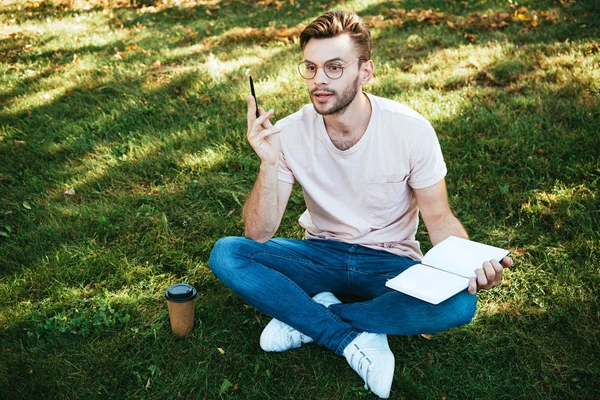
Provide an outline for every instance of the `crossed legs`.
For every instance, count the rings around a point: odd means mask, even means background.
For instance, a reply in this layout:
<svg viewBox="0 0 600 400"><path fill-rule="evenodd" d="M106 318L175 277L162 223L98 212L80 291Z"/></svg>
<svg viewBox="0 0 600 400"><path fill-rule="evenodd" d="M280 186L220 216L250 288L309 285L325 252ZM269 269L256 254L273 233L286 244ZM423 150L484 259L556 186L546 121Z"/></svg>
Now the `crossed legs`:
<svg viewBox="0 0 600 400"><path fill-rule="evenodd" d="M289 327L340 355L345 355L352 367L367 381L358 368L362 368L362 363L354 365L349 351L360 345L363 349L375 342L391 355L385 334L410 335L422 333L435 333L470 322L475 312L476 298L464 291L438 305L432 305L385 287L385 282L418 262L386 252L375 250L362 246L327 240L273 239L263 244L242 237L227 237L216 242L210 257L210 265L215 276L252 306L281 322L282 326ZM341 303L320 304L311 297L323 292L331 292L342 299ZM392 377L390 377L388 387L376 394L387 398ZM352 302L343 301L348 297L361 300Z"/></svg>

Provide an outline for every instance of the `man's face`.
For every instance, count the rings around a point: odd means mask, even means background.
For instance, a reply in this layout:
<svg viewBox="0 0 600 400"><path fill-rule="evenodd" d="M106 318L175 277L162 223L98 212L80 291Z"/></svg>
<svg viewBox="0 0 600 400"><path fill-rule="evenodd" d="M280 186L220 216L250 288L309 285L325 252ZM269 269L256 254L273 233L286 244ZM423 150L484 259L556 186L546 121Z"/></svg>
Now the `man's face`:
<svg viewBox="0 0 600 400"><path fill-rule="evenodd" d="M339 115L343 113L354 99L360 88L360 62L353 62L359 57L351 38L345 34L332 38L318 39L311 39L306 45L304 51L304 61L318 66L316 74L313 78L306 81L312 102L317 112L323 115ZM340 79L332 79L326 75L323 69L324 64L333 61L338 62L342 65L351 63L343 68L343 73Z"/></svg>

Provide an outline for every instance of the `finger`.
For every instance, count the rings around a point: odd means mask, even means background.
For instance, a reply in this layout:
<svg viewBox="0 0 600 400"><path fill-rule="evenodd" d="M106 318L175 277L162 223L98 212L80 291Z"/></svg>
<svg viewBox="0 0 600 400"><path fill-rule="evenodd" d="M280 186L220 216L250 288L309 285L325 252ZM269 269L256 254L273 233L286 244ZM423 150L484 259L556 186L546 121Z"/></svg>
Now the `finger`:
<svg viewBox="0 0 600 400"><path fill-rule="evenodd" d="M278 128L269 129L263 130L255 134L248 137L248 141L253 148L259 147L272 136L278 134L281 130Z"/></svg>
<svg viewBox="0 0 600 400"><path fill-rule="evenodd" d="M260 125L264 128L272 128L273 126L271 122L268 119L263 123ZM265 112L263 108L261 107L259 107L259 115L262 116ZM268 112L272 112L272 116L274 115L274 111L272 109Z"/></svg>
<svg viewBox="0 0 600 400"><path fill-rule="evenodd" d="M496 286L501 282L503 274L503 269L504 269L500 262L499 262L495 260L491 260L490 263L494 269L495 273L494 286Z"/></svg>
<svg viewBox="0 0 600 400"><path fill-rule="evenodd" d="M468 290L468 291L471 295L475 295L477 292L477 282L475 277L471 277L469 281Z"/></svg>
<svg viewBox="0 0 600 400"><path fill-rule="evenodd" d="M257 143L262 141L271 136L279 133L280 132L280 128L272 127L274 128L268 129L264 129L251 136L249 139L251 142L255 142Z"/></svg>
<svg viewBox="0 0 600 400"><path fill-rule="evenodd" d="M249 127L254 131L259 131L266 128L272 127L272 123L271 125L270 122L264 122L274 115L274 111L272 109L267 112L263 112L258 118L249 115L248 117L249 123ZM248 133L250 136L250 131Z"/></svg>
<svg viewBox="0 0 600 400"><path fill-rule="evenodd" d="M280 133L281 129L278 127L271 127L273 128L263 130L262 132L263 134L263 138L266 138L276 134Z"/></svg>
<svg viewBox="0 0 600 400"><path fill-rule="evenodd" d="M492 265L491 262L487 261L483 263L483 269L487 280L487 284L488 288L491 287L496 278L496 271Z"/></svg>
<svg viewBox="0 0 600 400"><path fill-rule="evenodd" d="M259 117L255 119L254 124L266 129L270 128L273 126L268 119L274 116L274 110L272 109L266 112L261 108L259 108Z"/></svg>
<svg viewBox="0 0 600 400"><path fill-rule="evenodd" d="M477 290L482 289L486 289L488 284L488 281L485 273L483 269L479 268L480 269L475 270L475 272L477 280Z"/></svg>
<svg viewBox="0 0 600 400"><path fill-rule="evenodd" d="M274 127L268 120L269 116L273 116L273 112L271 109L269 112L265 113L258 118L255 119L250 126L248 132L248 136L249 138L257 135L264 130L270 129L274 129Z"/></svg>
<svg viewBox="0 0 600 400"><path fill-rule="evenodd" d="M256 112L255 114L256 107L256 103L254 97L250 94L247 99L247 113L248 125L252 124L256 118Z"/></svg>
<svg viewBox="0 0 600 400"><path fill-rule="evenodd" d="M506 256L501 261L502 266L505 268L509 268L513 266L513 261L510 257Z"/></svg>

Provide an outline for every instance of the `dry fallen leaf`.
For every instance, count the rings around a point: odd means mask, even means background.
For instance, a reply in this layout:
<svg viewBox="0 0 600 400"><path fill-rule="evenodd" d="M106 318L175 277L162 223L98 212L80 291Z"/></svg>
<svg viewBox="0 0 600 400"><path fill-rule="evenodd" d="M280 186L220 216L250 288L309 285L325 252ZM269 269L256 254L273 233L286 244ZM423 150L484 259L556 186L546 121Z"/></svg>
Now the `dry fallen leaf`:
<svg viewBox="0 0 600 400"><path fill-rule="evenodd" d="M431 334L420 334L421 337L427 340L431 340L433 337L433 335Z"/></svg>
<svg viewBox="0 0 600 400"><path fill-rule="evenodd" d="M223 356L225 353L225 351L221 348L217 348L217 349Z"/></svg>
<svg viewBox="0 0 600 400"><path fill-rule="evenodd" d="M114 54L112 58L116 60L122 60L124 58L125 54L124 52L120 52L117 47L114 47L115 54Z"/></svg>
<svg viewBox="0 0 600 400"><path fill-rule="evenodd" d="M72 196L76 194L74 189L72 188L69 189L64 192L65 196L66 195Z"/></svg>
<svg viewBox="0 0 600 400"><path fill-rule="evenodd" d="M472 34L468 34L468 33L463 36L468 39L472 42L475 42L477 39L478 35Z"/></svg>

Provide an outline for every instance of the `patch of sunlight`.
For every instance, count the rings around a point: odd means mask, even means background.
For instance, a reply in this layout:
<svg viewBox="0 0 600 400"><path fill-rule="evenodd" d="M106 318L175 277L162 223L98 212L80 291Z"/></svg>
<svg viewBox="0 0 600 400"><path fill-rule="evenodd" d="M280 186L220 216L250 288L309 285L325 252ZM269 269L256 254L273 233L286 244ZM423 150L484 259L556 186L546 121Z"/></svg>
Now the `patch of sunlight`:
<svg viewBox="0 0 600 400"><path fill-rule="evenodd" d="M499 61L505 60L515 48L514 44L500 43L491 43L486 46L481 46L470 44L461 46L457 48L444 49L430 54L422 63L413 65L413 70L419 77L424 78L429 81L439 81L443 82L467 77L476 73Z"/></svg>
<svg viewBox="0 0 600 400"><path fill-rule="evenodd" d="M56 101L60 98L68 95L70 91L79 88L88 76L89 77L97 68L96 63L92 56L88 55L79 56L75 55L68 68L64 70L59 74L51 74L43 78L41 77L46 75L49 68L45 66L37 68L33 66L29 69L22 71L20 79L27 79L35 81L35 85L31 85L39 90L29 94L11 98L4 106L3 113L10 113L15 114L22 111L46 105Z"/></svg>
<svg viewBox="0 0 600 400"><path fill-rule="evenodd" d="M93 152L88 153L81 157L73 166L73 172L70 179L62 184L62 187L57 189L56 195L62 196L64 191L84 185L102 180L107 175L110 168L118 164L119 161L111 154L111 149L110 145L102 145L98 144L94 148Z"/></svg>
<svg viewBox="0 0 600 400"><path fill-rule="evenodd" d="M378 95L383 93L383 95L406 105L416 110L433 122L450 119L454 118L462 113L469 98L465 93L469 88L460 88L460 90L448 91L442 91L432 88L427 85L416 85L412 74L399 71L395 68L387 64L382 64L381 68L376 67L375 76L371 82L363 90Z"/></svg>
<svg viewBox="0 0 600 400"><path fill-rule="evenodd" d="M18 138L19 136L23 135L23 132L19 129L13 126L9 125L1 124L0 127L0 142L4 141L5 140L14 140Z"/></svg>
<svg viewBox="0 0 600 400"><path fill-rule="evenodd" d="M4 34L10 36L17 36L24 35L28 33L33 33L39 35L53 35L62 34L68 37L77 35L87 31L88 27L88 21L83 22L80 17L69 19L57 19L53 20L48 17L45 21L37 21L37 23L31 23L27 22L22 24L6 25L4 27ZM56 41L61 43L64 42L64 37L55 37Z"/></svg>
<svg viewBox="0 0 600 400"><path fill-rule="evenodd" d="M3 39L10 37L17 36L34 36L38 35L40 36L45 34L45 30L41 27L37 25L31 24L10 24L6 25L6 23L3 27L3 31L0 35L0 38Z"/></svg>
<svg viewBox="0 0 600 400"><path fill-rule="evenodd" d="M568 201L593 199L596 197L595 193L589 189L585 185L567 186L565 184L559 183L553 188L551 193L543 192L536 193L536 198L539 200L551 203L557 203L561 201Z"/></svg>
<svg viewBox="0 0 600 400"><path fill-rule="evenodd" d="M108 154L110 154L110 149L106 147L105 151L100 151L101 149L95 153L87 154L82 160L80 174L75 176L72 180L66 183L63 187L68 188L76 187L79 185L83 185L92 182L101 181L107 174L107 172L111 165L108 159Z"/></svg>
<svg viewBox="0 0 600 400"><path fill-rule="evenodd" d="M202 152L193 154L186 154L181 161L182 166L193 171L202 170L209 170L225 162L228 153L230 149L227 146L221 145L222 146L206 148Z"/></svg>
<svg viewBox="0 0 600 400"><path fill-rule="evenodd" d="M512 302L503 302L499 297L494 301L482 301L478 302L477 311L477 316L479 317L488 318L494 316L501 316L521 318L525 315L538 316L545 314L547 311L547 305L545 301L540 299L529 300L527 306L519 306Z"/></svg>
<svg viewBox="0 0 600 400"><path fill-rule="evenodd" d="M356 0L352 1L346 1L339 5L332 8L334 10L345 10L354 12L363 17L362 12L367 9L386 2L385 0Z"/></svg>
<svg viewBox="0 0 600 400"><path fill-rule="evenodd" d="M58 288L55 292L55 298L58 300L66 301L86 299L92 297L93 291L88 287L82 287L65 286ZM83 257L84 261L87 257Z"/></svg>
<svg viewBox="0 0 600 400"><path fill-rule="evenodd" d="M562 183L556 183L551 191L541 191L537 190L532 193L532 198L521 204L521 210L529 213L550 215L555 214L559 207L564 207L569 208L576 205L581 201L585 201L591 199L596 199L596 194L585 185L568 186Z"/></svg>
<svg viewBox="0 0 600 400"><path fill-rule="evenodd" d="M432 122L435 122L454 119L462 113L466 104L468 103L468 99L463 90L444 93L436 90L429 89L425 89L417 92L411 91L411 96L403 102L410 107L416 110Z"/></svg>
<svg viewBox="0 0 600 400"><path fill-rule="evenodd" d="M531 78L537 81L541 79L563 86L571 83L575 81L584 82L588 82L592 85L597 85L600 74L599 70L597 66L598 61L591 57L582 57L580 52L574 51L571 53L562 53L551 56L542 56L538 57L539 66Z"/></svg>
<svg viewBox="0 0 600 400"><path fill-rule="evenodd" d="M140 160L149 159L155 154L164 150L165 144L150 131L148 131L148 135L140 141L124 145L124 148L115 153L112 143L99 143L94 146L93 150L83 156L72 165L72 171L71 178L63 183L56 191L56 196L62 196L65 190L75 188L76 192L78 187L98 181L101 181L110 171L110 169L125 162L134 163ZM69 149L69 141L64 141L53 145L45 151L51 153L59 152L62 148ZM110 116L107 116L103 119L99 119L97 123L102 124L103 120L109 121Z"/></svg>
<svg viewBox="0 0 600 400"><path fill-rule="evenodd" d="M211 52L201 68L206 71L211 78L216 81L221 80L233 72L242 68L251 68L252 66L261 64L267 59L272 58L280 49L274 47L267 49L262 49L259 54L254 54L250 53L234 59L225 61L220 59Z"/></svg>
<svg viewBox="0 0 600 400"><path fill-rule="evenodd" d="M52 103L62 96L64 96L68 89L75 87L75 83L71 83L51 89L42 90L24 98L20 101L16 103L13 103L12 107L8 107L6 111L15 113L16 112L24 110L28 110L48 105Z"/></svg>
<svg viewBox="0 0 600 400"><path fill-rule="evenodd" d="M501 303L501 304L494 302L481 302L478 306L478 312L483 313L489 316L489 315L512 313L512 306L507 303Z"/></svg>

